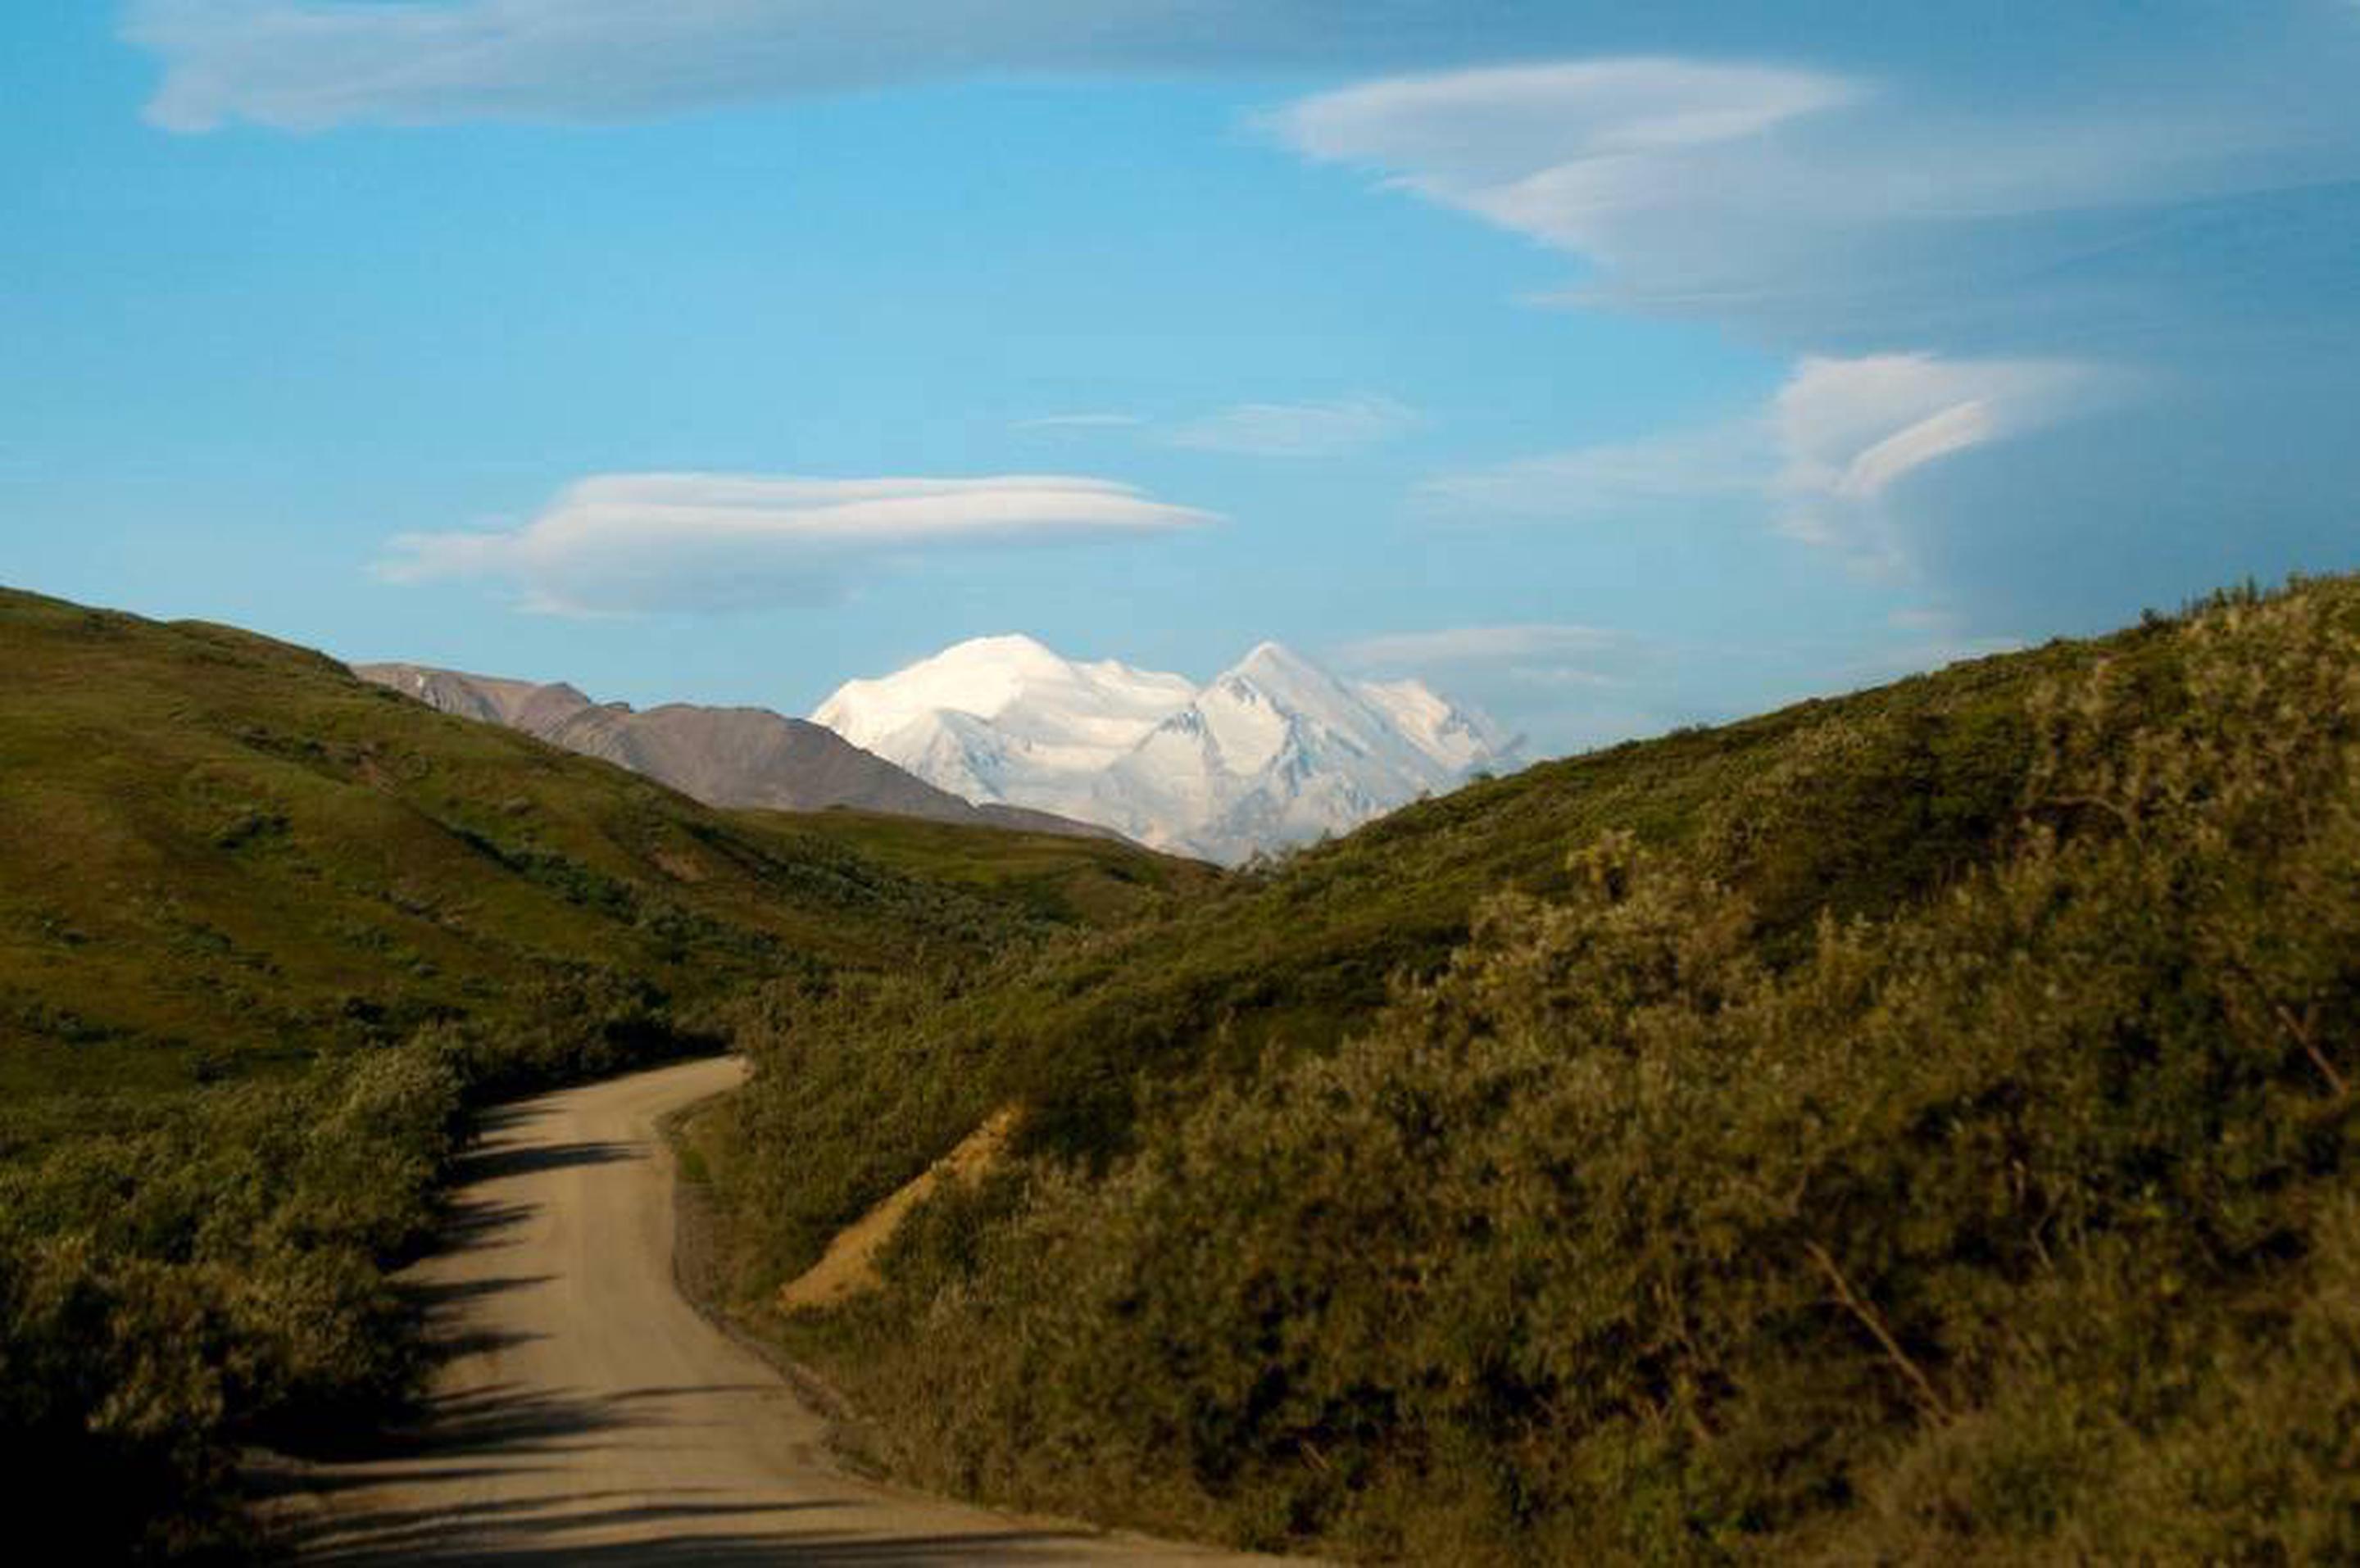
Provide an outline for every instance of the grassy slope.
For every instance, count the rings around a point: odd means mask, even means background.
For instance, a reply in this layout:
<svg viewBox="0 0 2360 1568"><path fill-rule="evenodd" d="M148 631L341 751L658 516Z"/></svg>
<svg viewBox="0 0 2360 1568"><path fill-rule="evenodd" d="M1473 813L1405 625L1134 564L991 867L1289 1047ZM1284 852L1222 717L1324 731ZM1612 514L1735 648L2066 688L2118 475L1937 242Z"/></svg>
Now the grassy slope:
<svg viewBox="0 0 2360 1568"><path fill-rule="evenodd" d="M585 964L685 1002L779 970L905 963L912 950L965 951L1003 940L1032 920L1114 909L1189 868L1110 845L849 819L712 811L637 777L496 728L449 718L358 681L322 656L216 626L165 625L10 592L0 599L0 1097L63 1086L181 1085L259 1059L299 1058L324 1044L397 1039L425 1019L463 1014L490 1025L517 1022Z"/></svg>
<svg viewBox="0 0 2360 1568"><path fill-rule="evenodd" d="M1209 889L1222 879L1219 871L1205 863L1170 856L1109 840L1018 831L988 832L919 819L841 810L786 819L857 850L876 864L930 884L967 890L1059 924L1114 925Z"/></svg>

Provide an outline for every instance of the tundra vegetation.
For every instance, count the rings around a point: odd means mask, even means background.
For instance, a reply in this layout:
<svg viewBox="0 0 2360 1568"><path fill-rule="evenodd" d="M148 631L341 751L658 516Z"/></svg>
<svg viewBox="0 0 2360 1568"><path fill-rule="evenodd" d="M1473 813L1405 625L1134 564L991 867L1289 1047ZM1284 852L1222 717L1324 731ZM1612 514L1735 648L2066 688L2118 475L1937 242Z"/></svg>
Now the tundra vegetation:
<svg viewBox="0 0 2360 1568"><path fill-rule="evenodd" d="M738 1007L757 1079L705 1139L732 1228L736 1290L752 1315L846 1224L1007 1105L1024 1112L1015 1154L978 1187L944 1187L884 1252L881 1288L828 1312L772 1314L769 1326L840 1386L872 1458L920 1485L1239 1543L1415 1561L2349 1561L2360 1556L2360 1203L2353 1084L2360 1061L2360 582L2231 593L2096 643L2060 643L1731 726L1622 747L1476 786L1125 924L931 969L781 976Z"/></svg>
<svg viewBox="0 0 2360 1568"><path fill-rule="evenodd" d="M965 961L1170 898L1210 874L1120 845L846 817L714 811L617 769L366 686L319 656L219 626L157 624L16 593L0 596L0 1473L49 1519L71 1520L80 1561L238 1554L255 1544L237 1508L240 1450L343 1440L397 1409L422 1372L413 1306L388 1276L432 1231L438 1192L481 1098L726 1044L740 992L758 982Z"/></svg>

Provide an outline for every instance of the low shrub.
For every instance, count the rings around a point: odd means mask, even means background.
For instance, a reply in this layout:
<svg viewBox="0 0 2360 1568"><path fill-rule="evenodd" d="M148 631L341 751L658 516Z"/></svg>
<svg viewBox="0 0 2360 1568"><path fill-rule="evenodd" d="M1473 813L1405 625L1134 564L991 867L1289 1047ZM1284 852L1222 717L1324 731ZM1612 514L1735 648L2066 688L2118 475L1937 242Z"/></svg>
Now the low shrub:
<svg viewBox="0 0 2360 1568"><path fill-rule="evenodd" d="M1882 910L1820 909L1795 932L1797 877L1863 755L1886 755L1831 720L1768 773L1772 791L1670 846L1610 831L1570 855L1560 892L1495 897L1445 973L1412 983L1338 1051L1262 1059L1188 1097L1147 1090L1134 1150L1103 1168L1041 1152L990 1210L913 1229L876 1298L810 1339L871 1421L877 1452L910 1478L995 1498L1240 1541L1414 1561L2345 1561L2360 1555L2360 650L2346 588L2223 603L2144 634L2150 647L2022 693L2016 809L1982 859Z"/></svg>

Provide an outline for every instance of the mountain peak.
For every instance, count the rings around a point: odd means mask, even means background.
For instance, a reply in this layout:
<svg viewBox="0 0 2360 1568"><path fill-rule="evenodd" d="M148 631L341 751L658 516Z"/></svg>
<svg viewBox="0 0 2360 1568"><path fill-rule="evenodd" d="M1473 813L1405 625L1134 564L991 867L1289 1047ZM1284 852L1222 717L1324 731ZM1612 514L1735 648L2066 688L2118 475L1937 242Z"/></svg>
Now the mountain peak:
<svg viewBox="0 0 2360 1568"><path fill-rule="evenodd" d="M1349 687L1323 667L1281 643L1266 640L1255 646L1246 656L1218 679L1216 684L1241 682L1270 694L1296 702L1328 706L1352 700Z"/></svg>
<svg viewBox="0 0 2360 1568"><path fill-rule="evenodd" d="M962 665L989 663L1064 667L1069 662L1034 637L1022 633L1002 633L977 637L956 643L920 663L926 665Z"/></svg>
<svg viewBox="0 0 2360 1568"><path fill-rule="evenodd" d="M1382 686L1343 680L1282 643L1263 640L1207 685L1108 660L1086 664L1063 659L1033 637L1013 635L972 638L880 679L848 681L814 713L814 719L928 780L973 799L1037 808L1098 823L1151 843L1226 861L1347 828L1426 792L1455 787L1471 769L1501 759L1490 728L1413 681Z"/></svg>
<svg viewBox="0 0 2360 1568"><path fill-rule="evenodd" d="M1139 671L1112 660L1087 663L1067 659L1031 636L1009 634L968 639L882 678L848 681L813 713L815 721L940 785L979 800L1028 805L1071 793L1060 786L1101 771L1194 695L1195 685L1182 677Z"/></svg>

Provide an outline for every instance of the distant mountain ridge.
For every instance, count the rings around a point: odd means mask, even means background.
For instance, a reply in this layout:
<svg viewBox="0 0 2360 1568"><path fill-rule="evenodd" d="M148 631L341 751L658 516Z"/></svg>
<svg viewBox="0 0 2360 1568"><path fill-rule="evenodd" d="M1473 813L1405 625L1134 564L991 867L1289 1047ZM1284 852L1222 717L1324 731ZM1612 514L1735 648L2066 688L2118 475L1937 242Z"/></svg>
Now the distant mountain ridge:
<svg viewBox="0 0 2360 1568"><path fill-rule="evenodd" d="M571 751L613 762L713 806L810 811L839 807L940 822L1080 836L1118 836L1109 830L1043 812L997 803L978 805L855 746L824 725L754 707L710 707L673 702L639 712L624 703L601 703L567 683L539 683L399 662L353 665L354 674L451 713L518 730Z"/></svg>
<svg viewBox="0 0 2360 1568"><path fill-rule="evenodd" d="M1483 768L1514 765L1516 746L1488 722L1413 681L1382 683L1343 680L1282 645L1266 642L1207 684L1111 661L1070 661L1027 636L973 638L887 677L847 682L814 713L815 721L935 785L980 800L1027 806L1103 825L1150 844L1227 862L1349 829L1426 793L1448 790Z"/></svg>

